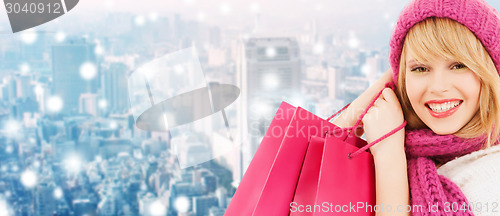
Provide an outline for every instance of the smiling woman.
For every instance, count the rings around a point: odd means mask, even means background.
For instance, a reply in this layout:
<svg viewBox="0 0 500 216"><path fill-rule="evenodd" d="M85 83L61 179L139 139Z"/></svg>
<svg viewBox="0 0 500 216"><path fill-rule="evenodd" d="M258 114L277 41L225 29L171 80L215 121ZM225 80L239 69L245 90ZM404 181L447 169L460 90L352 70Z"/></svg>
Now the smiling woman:
<svg viewBox="0 0 500 216"><path fill-rule="evenodd" d="M494 169L499 162L500 149L498 145L500 114L500 78L498 74L500 67L500 16L498 12L482 0L413 0L403 9L393 32L390 45L390 59L391 69L351 104L344 114L337 119L335 124L349 127L356 118L356 111L367 105L373 95L380 90L385 82L392 81L397 84L396 92L386 89L363 119L367 141L370 142L388 132L390 128L404 120L408 122L405 133L397 133L370 148L374 157L376 174L377 205L409 204L413 206L424 206L422 211L413 211L411 215L448 215L491 215L491 209L481 208L486 204L499 206L500 191L492 185L500 180L500 172ZM409 212L397 212L405 216Z"/></svg>
<svg viewBox="0 0 500 216"><path fill-rule="evenodd" d="M478 77L469 69L461 63L454 61L446 60L441 57L436 57L433 61L423 64L414 61L412 55L407 52L406 59L409 63L404 69L406 73L405 78L405 88L412 90L407 92L406 96L410 103L404 103L404 107L409 109L404 113L416 113L421 121L436 133L442 135L455 133L468 123L479 110L479 100L481 83ZM447 118L451 116L454 118Z"/></svg>
<svg viewBox="0 0 500 216"><path fill-rule="evenodd" d="M495 68L495 64L479 39L465 26L449 18L429 18L413 26L407 34L401 55L402 57L399 66L398 87L399 85L398 97L403 101L402 106L405 116L408 121L409 128L429 128L438 134L453 134L468 138L480 136L486 131L490 136L487 144L492 145L491 140L496 140L499 133L498 128L493 133L493 124L498 112L496 101L500 100L496 83L500 83L500 79ZM480 104L483 109L479 109Z"/></svg>

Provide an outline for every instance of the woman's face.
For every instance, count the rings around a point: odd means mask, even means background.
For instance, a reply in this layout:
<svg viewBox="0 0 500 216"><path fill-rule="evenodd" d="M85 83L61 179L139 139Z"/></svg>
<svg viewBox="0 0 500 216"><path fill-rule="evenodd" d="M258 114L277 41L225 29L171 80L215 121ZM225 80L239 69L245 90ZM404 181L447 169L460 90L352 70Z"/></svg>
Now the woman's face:
<svg viewBox="0 0 500 216"><path fill-rule="evenodd" d="M479 100L481 88L481 84L479 79L474 72L473 72L463 64L454 59L435 58L430 62L417 62L410 52L406 53L406 90L412 107L418 116L431 130L440 135L451 134L456 132L469 122L479 109Z"/></svg>

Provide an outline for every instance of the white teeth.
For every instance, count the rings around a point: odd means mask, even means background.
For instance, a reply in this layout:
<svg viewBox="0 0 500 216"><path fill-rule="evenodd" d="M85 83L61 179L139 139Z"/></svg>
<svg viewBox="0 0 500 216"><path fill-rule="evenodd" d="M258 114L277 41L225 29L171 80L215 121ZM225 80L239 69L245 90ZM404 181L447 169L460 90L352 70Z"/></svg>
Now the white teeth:
<svg viewBox="0 0 500 216"><path fill-rule="evenodd" d="M445 112L453 108L454 108L460 104L459 100L454 102L447 102L438 104L436 103L428 104L430 109L435 112Z"/></svg>

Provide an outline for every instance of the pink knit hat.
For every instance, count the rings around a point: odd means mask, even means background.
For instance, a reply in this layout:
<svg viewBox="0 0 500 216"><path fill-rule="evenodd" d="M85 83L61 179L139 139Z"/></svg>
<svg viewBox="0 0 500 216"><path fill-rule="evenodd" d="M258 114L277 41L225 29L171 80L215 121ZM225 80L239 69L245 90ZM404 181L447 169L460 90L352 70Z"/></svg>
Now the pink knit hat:
<svg viewBox="0 0 500 216"><path fill-rule="evenodd" d="M488 52L496 66L498 72L500 69L500 15L494 8L490 6L483 0L412 0L402 11L393 31L390 43L390 64L393 71L393 80L396 85L399 71L399 66L402 49L406 35L410 28L419 22L427 18L432 17L450 18L464 25L476 35Z"/></svg>

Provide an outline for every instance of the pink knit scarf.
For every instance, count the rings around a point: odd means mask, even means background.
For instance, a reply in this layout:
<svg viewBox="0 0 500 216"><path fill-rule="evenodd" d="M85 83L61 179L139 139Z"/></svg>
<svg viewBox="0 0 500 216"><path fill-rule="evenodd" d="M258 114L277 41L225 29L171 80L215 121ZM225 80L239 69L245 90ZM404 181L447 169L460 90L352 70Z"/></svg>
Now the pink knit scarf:
<svg viewBox="0 0 500 216"><path fill-rule="evenodd" d="M468 201L458 186L443 176L438 175L436 166L434 161L445 162L480 149L484 143L484 138L470 139L466 139L451 135L437 135L428 129L406 130L406 149L411 202L413 209L413 215L421 216L434 215L474 215L468 208ZM455 211L458 203L458 212L452 212L452 205L455 205L454 209Z"/></svg>

